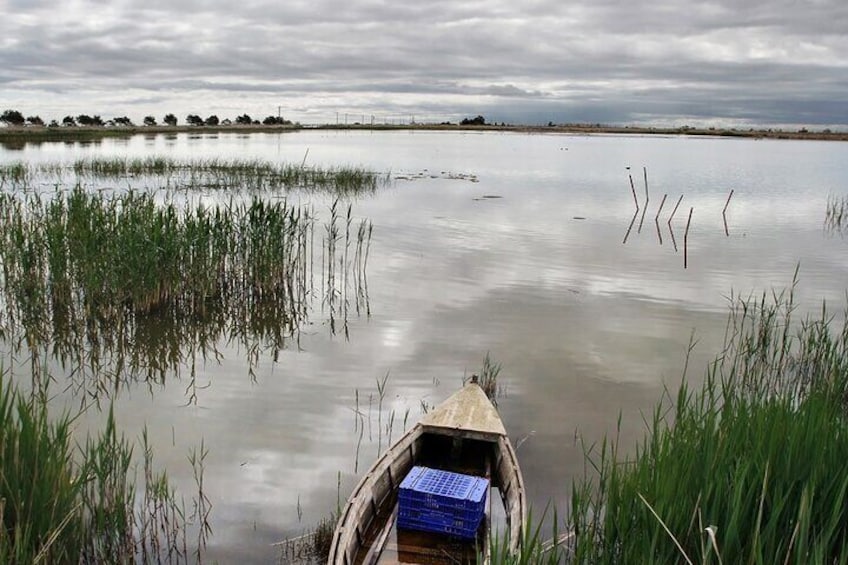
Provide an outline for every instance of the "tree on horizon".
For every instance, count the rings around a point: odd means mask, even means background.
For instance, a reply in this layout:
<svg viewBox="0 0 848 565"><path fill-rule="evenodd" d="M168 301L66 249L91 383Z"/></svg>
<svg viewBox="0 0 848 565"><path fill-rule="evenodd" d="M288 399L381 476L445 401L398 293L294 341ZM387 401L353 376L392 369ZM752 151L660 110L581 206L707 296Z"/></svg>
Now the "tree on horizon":
<svg viewBox="0 0 848 565"><path fill-rule="evenodd" d="M98 115L90 116L85 114L81 114L76 117L76 123L83 126L104 126L105 124L101 117Z"/></svg>
<svg viewBox="0 0 848 565"><path fill-rule="evenodd" d="M486 120L482 115L478 115L473 118L464 118L460 123L460 125L486 125Z"/></svg>
<svg viewBox="0 0 848 565"><path fill-rule="evenodd" d="M6 109L0 116L0 121L12 126L22 126L26 122L25 118L21 112L16 110L10 109Z"/></svg>

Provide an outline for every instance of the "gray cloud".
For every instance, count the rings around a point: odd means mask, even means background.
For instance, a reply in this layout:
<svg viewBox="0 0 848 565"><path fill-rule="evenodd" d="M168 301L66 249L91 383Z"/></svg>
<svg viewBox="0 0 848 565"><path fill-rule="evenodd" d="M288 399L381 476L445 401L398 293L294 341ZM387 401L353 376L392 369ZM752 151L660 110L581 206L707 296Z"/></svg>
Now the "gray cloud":
<svg viewBox="0 0 848 565"><path fill-rule="evenodd" d="M379 0L296 0L283 3L246 0L237 5L219 0L129 0L119 3L100 1L10 0L0 7L0 82L3 86L2 104L31 113L61 112L64 107L104 114L223 111L229 108L260 115L283 103L294 119L328 120L336 111L371 114L412 113L441 120L484 111L494 121L682 122L688 119L738 123L848 125L843 97L848 80L848 3L825 0L794 0L734 2L730 0L631 2L621 0L508 2L497 0L461 2L439 0L402 3Z"/></svg>

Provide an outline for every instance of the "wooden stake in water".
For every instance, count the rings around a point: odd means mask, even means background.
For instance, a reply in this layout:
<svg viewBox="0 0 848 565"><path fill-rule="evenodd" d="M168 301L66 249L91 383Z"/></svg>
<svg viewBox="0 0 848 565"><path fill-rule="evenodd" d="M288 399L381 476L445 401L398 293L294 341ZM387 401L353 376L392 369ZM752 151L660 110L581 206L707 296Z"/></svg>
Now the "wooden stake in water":
<svg viewBox="0 0 848 565"><path fill-rule="evenodd" d="M669 221L668 226L669 230L674 249L675 252L678 252L678 246L677 246L675 237L671 223Z"/></svg>
<svg viewBox="0 0 848 565"><path fill-rule="evenodd" d="M635 189L634 183L631 174L627 175L629 176L630 184L634 200L637 210L638 211L640 207L639 204Z"/></svg>
<svg viewBox="0 0 848 565"><path fill-rule="evenodd" d="M647 210L647 202L645 206L642 210L642 213L638 229L637 228L637 233L641 233L641 230L643 225Z"/></svg>
<svg viewBox="0 0 848 565"><path fill-rule="evenodd" d="M668 223L670 227L670 225L672 220L683 198L683 195L681 194L668 220Z"/></svg>
<svg viewBox="0 0 848 565"><path fill-rule="evenodd" d="M659 243L660 247L661 245L662 247L663 243L661 232L661 229L659 225L658 220L659 219L655 218L655 226L656 226Z"/></svg>
<svg viewBox="0 0 848 565"><path fill-rule="evenodd" d="M732 188L729 195L723 210L722 214L724 226L726 236L729 237L729 231L727 223L726 215L726 211L734 192Z"/></svg>
<svg viewBox="0 0 848 565"><path fill-rule="evenodd" d="M724 215L726 212L727 208L734 193L734 192L733 188L730 192L723 210L722 214Z"/></svg>
<svg viewBox="0 0 848 565"><path fill-rule="evenodd" d="M667 194L664 194L664 195L662 199L657 213L654 220L658 222L658 219L664 206L664 204L667 198Z"/></svg>
<svg viewBox="0 0 848 565"><path fill-rule="evenodd" d="M688 268L688 234L692 216L693 210L691 206L688 218L684 235L684 269Z"/></svg>
<svg viewBox="0 0 848 565"><path fill-rule="evenodd" d="M626 233L624 239L622 243L625 245L627 241L634 225L637 217L639 213L639 211L638 207L637 207Z"/></svg>
<svg viewBox="0 0 848 565"><path fill-rule="evenodd" d="M655 217L655 224L657 228L659 243L661 245L663 244L662 240L661 231L658 221L660 215L667 197L667 194L664 194L660 204L659 208Z"/></svg>

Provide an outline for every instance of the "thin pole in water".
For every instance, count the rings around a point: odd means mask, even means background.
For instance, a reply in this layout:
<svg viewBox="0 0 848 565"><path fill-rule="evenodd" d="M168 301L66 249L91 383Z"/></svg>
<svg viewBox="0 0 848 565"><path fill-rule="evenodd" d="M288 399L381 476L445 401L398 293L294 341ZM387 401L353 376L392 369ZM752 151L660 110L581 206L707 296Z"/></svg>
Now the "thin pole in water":
<svg viewBox="0 0 848 565"><path fill-rule="evenodd" d="M684 269L688 268L688 234L692 216L693 210L691 206L690 210L685 231L684 236Z"/></svg>

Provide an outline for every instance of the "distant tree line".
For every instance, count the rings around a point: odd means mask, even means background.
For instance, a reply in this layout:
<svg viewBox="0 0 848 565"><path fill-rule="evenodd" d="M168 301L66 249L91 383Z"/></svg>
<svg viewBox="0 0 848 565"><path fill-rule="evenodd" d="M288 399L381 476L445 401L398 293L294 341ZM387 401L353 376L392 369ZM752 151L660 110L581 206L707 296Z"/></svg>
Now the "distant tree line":
<svg viewBox="0 0 848 565"><path fill-rule="evenodd" d="M291 121L278 116L269 115L262 120L254 119L247 114L237 116L234 122L229 119L220 120L217 115L211 115L204 119L196 114L187 114L185 121L189 126L207 126L230 125L234 123L238 125L292 125ZM59 122L52 119L46 127L73 127L80 126L95 127L116 126L130 127L135 126L131 119L125 116L121 116L105 121L98 115L81 114L76 116L67 115ZM0 121L10 126L45 126L44 120L37 115L26 117L18 110L7 109L0 116ZM168 113L162 119L162 123L169 126L178 126L178 118L172 113ZM143 126L158 126L156 116L148 115L143 118Z"/></svg>

